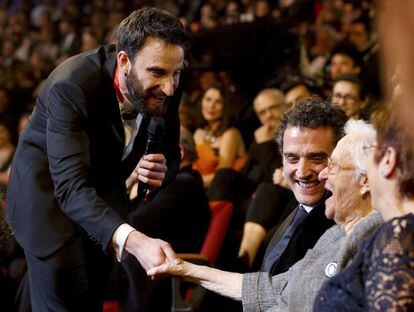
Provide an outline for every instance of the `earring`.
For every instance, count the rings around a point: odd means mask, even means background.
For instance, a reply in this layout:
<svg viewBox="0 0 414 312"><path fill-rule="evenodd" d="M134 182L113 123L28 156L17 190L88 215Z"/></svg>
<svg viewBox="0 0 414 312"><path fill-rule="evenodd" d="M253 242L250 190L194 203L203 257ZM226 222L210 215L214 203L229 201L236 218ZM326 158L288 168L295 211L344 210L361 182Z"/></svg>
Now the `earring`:
<svg viewBox="0 0 414 312"><path fill-rule="evenodd" d="M363 197L369 192L368 188L364 186L364 187L361 188L360 191L361 196Z"/></svg>

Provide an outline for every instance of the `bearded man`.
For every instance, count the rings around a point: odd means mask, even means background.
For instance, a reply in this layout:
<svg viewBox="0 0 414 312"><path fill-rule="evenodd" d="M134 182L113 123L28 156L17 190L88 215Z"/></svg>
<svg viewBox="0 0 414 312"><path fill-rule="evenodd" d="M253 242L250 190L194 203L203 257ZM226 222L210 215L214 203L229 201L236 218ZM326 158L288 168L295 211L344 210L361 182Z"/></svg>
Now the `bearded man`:
<svg viewBox="0 0 414 312"><path fill-rule="evenodd" d="M107 46L72 57L57 67L50 75L36 102L36 107L20 140L12 166L7 199L7 217L18 241L24 249L27 259L31 298L33 311L96 311L101 310L108 273L115 254L120 261L127 252L135 256L145 270L169 261L177 261L175 254L168 243L147 236L127 224L125 220L128 210L128 200L125 182L130 175L148 186L149 190L155 190L172 177L178 169L180 160L178 106L181 94L179 86L180 74L183 68L187 36L179 20L168 13L159 9L147 8L132 13L120 24L116 46ZM148 123L151 116L164 116L167 135L162 153L144 155Z"/></svg>

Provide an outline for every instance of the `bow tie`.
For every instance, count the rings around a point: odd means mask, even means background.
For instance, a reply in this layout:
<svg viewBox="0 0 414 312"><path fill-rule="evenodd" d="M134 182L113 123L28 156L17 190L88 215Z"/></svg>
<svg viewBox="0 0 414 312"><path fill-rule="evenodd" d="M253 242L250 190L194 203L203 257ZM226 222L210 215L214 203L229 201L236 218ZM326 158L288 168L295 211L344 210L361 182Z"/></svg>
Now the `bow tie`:
<svg viewBox="0 0 414 312"><path fill-rule="evenodd" d="M138 111L134 109L133 109L126 111L121 114L121 116L124 121L127 120L131 120L136 119L137 115L138 115Z"/></svg>

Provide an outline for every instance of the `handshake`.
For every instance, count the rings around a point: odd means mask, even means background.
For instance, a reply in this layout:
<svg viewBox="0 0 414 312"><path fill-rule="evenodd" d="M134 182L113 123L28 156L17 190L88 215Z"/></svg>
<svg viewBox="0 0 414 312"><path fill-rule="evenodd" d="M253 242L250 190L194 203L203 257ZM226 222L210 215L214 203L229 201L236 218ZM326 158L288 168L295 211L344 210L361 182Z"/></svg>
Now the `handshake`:
<svg viewBox="0 0 414 312"><path fill-rule="evenodd" d="M129 234L125 244L125 249L135 257L140 263L143 268L147 273L148 276L154 279L160 276L168 275L180 277L187 277L192 264L182 260L177 257L170 244L160 239L153 239L138 231L134 231Z"/></svg>
<svg viewBox="0 0 414 312"><path fill-rule="evenodd" d="M235 300L241 300L243 274L227 272L205 266L197 265L179 259L167 242L157 239L153 239L137 231L133 231L129 236L126 243L126 249L136 257L149 276L153 279L166 275L178 277L201 285L206 288L219 294L226 296ZM136 247L131 249L131 245L137 243Z"/></svg>

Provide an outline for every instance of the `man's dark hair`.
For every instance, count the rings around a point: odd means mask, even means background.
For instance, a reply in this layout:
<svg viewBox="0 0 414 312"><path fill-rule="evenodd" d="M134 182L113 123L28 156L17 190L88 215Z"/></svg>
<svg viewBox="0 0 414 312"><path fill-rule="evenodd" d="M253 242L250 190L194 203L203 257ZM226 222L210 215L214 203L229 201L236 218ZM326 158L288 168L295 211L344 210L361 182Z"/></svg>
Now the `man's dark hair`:
<svg viewBox="0 0 414 312"><path fill-rule="evenodd" d="M315 129L321 127L332 128L334 135L334 145L344 136L344 126L348 118L343 110L339 106L334 106L318 97L311 97L301 100L288 111L282 115L280 125L275 138L281 154L283 155L283 140L284 134L289 125L295 127Z"/></svg>
<svg viewBox="0 0 414 312"><path fill-rule="evenodd" d="M369 36L371 32L371 25L370 21L367 17L363 16L361 16L357 18L353 20L352 19L351 25L356 24L360 24L364 25L365 30L368 35Z"/></svg>
<svg viewBox="0 0 414 312"><path fill-rule="evenodd" d="M357 85L359 88L359 98L362 100L364 100L368 94L366 89L360 78L356 74L352 73L343 73L335 78L333 82L333 84L334 86L337 82L344 81Z"/></svg>
<svg viewBox="0 0 414 312"><path fill-rule="evenodd" d="M329 62L329 65L332 61L333 56L337 55L338 54L346 55L347 56L353 60L354 66L360 67L362 72L364 65L361 55L356 49L354 46L347 44L342 44L338 45L332 50Z"/></svg>
<svg viewBox="0 0 414 312"><path fill-rule="evenodd" d="M184 28L179 19L166 11L156 8L143 8L132 13L120 23L117 35L117 51L126 51L132 62L136 55L143 45L148 37L151 37L161 39L168 43L178 45L185 49L187 48L188 38Z"/></svg>
<svg viewBox="0 0 414 312"><path fill-rule="evenodd" d="M303 77L296 75L294 76L288 76L286 80L282 83L280 87L281 91L285 94L289 91L298 86L302 85L309 90L311 94L315 86L309 81L310 80Z"/></svg>

